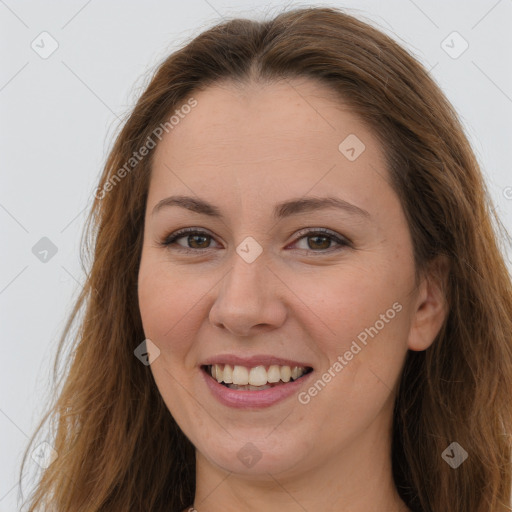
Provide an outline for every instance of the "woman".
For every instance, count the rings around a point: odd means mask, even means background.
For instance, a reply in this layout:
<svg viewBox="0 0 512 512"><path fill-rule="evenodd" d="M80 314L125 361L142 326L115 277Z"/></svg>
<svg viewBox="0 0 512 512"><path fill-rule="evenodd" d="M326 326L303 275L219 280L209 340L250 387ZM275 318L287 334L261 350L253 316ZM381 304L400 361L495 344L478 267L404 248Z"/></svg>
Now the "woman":
<svg viewBox="0 0 512 512"><path fill-rule="evenodd" d="M55 460L48 466L31 498L29 510L118 511L322 510L339 511L505 512L511 504L512 286L497 239L507 232L493 232L493 210L478 164L453 108L422 66L386 35L332 7L290 10L265 23L236 19L207 30L162 63L115 142L96 193L87 228L94 239L92 269L61 340L60 348L80 310L85 308L64 388L46 417L56 418Z"/></svg>

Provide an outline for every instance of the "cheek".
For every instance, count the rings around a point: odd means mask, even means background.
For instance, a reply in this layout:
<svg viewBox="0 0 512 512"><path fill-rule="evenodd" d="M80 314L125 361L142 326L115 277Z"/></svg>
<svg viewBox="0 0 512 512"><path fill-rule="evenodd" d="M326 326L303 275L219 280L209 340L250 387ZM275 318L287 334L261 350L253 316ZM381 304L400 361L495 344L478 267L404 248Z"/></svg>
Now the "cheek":
<svg viewBox="0 0 512 512"><path fill-rule="evenodd" d="M160 354L152 363L150 368L160 393L170 411L186 411L190 406L182 392L183 386L190 387L188 381L193 375L191 371L192 367L191 349L195 334L192 327L188 330L187 326L198 326L200 309L198 301L205 290L194 290L194 281L175 271L170 275L169 265L149 256L142 259L138 279L138 289L139 305L145 336L158 346ZM181 418L179 413L174 419Z"/></svg>
<svg viewBox="0 0 512 512"><path fill-rule="evenodd" d="M315 304L310 307L322 321L310 313L310 333L314 332L315 344L327 356L310 387L299 398L304 407L303 413L320 425L319 430L324 437L335 436L341 430L353 435L372 422L385 405L389 406L396 383L399 378L407 349L408 318L405 306L400 298L400 283L383 271L369 272L366 266L362 268L336 272L336 279L324 282ZM331 425L337 425L335 433Z"/></svg>
<svg viewBox="0 0 512 512"><path fill-rule="evenodd" d="M142 259L139 272L138 289L139 305L145 336L153 341L160 348L162 360L167 362L176 369L176 363L188 367L194 364L185 357L189 355L192 359L194 347L194 341L197 337L197 332L208 316L207 305L207 295L213 284L207 277L201 278L189 271L177 268L162 260L150 255Z"/></svg>
<svg viewBox="0 0 512 512"><path fill-rule="evenodd" d="M373 263L373 265L352 266L338 270L321 280L315 279L315 293L309 294L311 309L321 320L329 339L333 339L335 348L341 348L377 322L377 329L382 332L392 330L391 327L401 322L401 316L399 310L404 311L403 299L407 288L405 280L394 272L386 265ZM300 289L313 289L309 280L300 285Z"/></svg>
<svg viewBox="0 0 512 512"><path fill-rule="evenodd" d="M383 260L370 265L352 266L337 270L335 279L322 280L318 289L322 292L316 294L316 303L309 308L319 316L310 315L310 330L315 329L316 344L327 357L320 370L318 378L325 376L329 390L324 396L325 401L344 405L349 410L371 415L374 405L385 401L399 377L407 350L407 336L410 323L405 300L408 280L406 269L401 274ZM318 317L323 321L318 323Z"/></svg>

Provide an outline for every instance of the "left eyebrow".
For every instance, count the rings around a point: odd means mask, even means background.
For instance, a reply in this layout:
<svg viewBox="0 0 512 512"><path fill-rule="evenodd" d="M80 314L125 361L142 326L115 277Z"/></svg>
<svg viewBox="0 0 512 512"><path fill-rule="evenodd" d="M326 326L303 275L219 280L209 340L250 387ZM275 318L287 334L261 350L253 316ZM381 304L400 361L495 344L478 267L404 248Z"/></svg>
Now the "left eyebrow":
<svg viewBox="0 0 512 512"><path fill-rule="evenodd" d="M371 217L369 212L359 207L340 198L330 196L328 197L310 197L294 199L277 204L274 209L274 218L284 218L292 215L319 210L334 208L341 209L350 214L364 217L370 219Z"/></svg>
<svg viewBox="0 0 512 512"><path fill-rule="evenodd" d="M359 207L340 198L330 196L328 197L309 197L292 199L276 204L273 213L274 218L283 218L302 213L333 208L341 209L350 214L364 217L370 219L371 217L369 212ZM178 206L187 209L196 213L222 219L223 216L219 208L202 199L196 198L189 196L178 195L165 198L158 202L153 209L152 215L154 215L165 207Z"/></svg>

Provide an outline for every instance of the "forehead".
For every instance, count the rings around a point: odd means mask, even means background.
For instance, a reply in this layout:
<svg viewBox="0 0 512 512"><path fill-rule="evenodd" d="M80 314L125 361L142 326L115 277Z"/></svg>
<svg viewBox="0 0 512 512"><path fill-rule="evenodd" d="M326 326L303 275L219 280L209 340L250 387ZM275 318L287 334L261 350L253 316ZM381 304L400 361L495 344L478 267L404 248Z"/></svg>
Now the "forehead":
<svg viewBox="0 0 512 512"><path fill-rule="evenodd" d="M300 79L267 84L251 83L243 86L226 83L210 87L191 95L198 102L162 139L157 147L153 164L150 194L156 201L155 190L172 193L176 188L181 192L207 193L211 190L230 191L251 195L260 194L281 196L285 193L302 196L314 187L314 193L343 191L364 201L365 190L355 191L366 185L366 195L372 195L370 182L377 180L380 187L385 176L385 160L379 143L361 119L326 86L308 79ZM361 154L354 160L345 152L351 145Z"/></svg>
<svg viewBox="0 0 512 512"><path fill-rule="evenodd" d="M249 150L252 157L257 156L261 159L274 159L278 156L303 157L323 159L339 155L338 145L348 134L356 134L371 145L375 145L369 130L352 110L339 99L331 89L324 85L308 79L300 80L286 80L269 84L251 83L244 85L226 83L212 86L193 95L198 104L166 134L157 149L157 154L172 152L172 159L187 162L193 159L199 163L214 156L215 163L232 163L234 158Z"/></svg>

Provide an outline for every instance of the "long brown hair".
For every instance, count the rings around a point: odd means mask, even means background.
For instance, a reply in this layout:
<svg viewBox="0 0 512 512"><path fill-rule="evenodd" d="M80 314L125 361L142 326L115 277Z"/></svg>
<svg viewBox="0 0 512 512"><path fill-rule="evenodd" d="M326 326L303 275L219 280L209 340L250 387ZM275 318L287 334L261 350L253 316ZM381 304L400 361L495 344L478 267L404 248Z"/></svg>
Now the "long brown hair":
<svg viewBox="0 0 512 512"><path fill-rule="evenodd" d="M54 374L66 339L73 339L63 387L39 425L24 455L20 475L36 435L51 417L52 444L59 456L43 473L32 494L28 510L83 511L181 511L193 502L195 487L195 449L172 418L159 393L149 368L133 355L144 338L137 298L137 279L143 239L143 225L153 151L129 168L125 165L154 135L154 130L168 122L168 118L197 92L220 80L238 84L306 76L330 87L372 128L386 152L391 183L403 206L413 241L417 273L425 271L437 255L445 255L450 265L446 291L449 314L433 344L423 352L408 351L394 409L392 453L393 474L397 490L414 512L505 512L511 504L512 356L512 286L499 241L509 236L495 213L478 164L456 113L427 71L392 39L365 23L335 8L304 8L284 11L268 22L233 19L206 30L162 62L120 132L109 154L87 222L82 253L92 257L92 264L59 343ZM454 470L441 455L455 441L469 454L467 460Z"/></svg>

